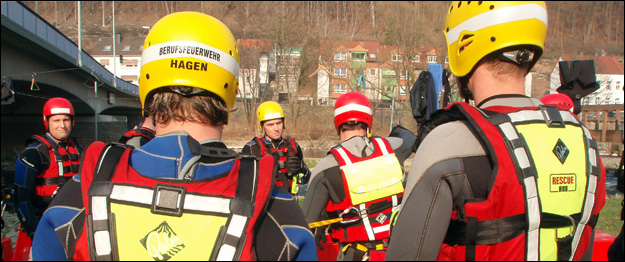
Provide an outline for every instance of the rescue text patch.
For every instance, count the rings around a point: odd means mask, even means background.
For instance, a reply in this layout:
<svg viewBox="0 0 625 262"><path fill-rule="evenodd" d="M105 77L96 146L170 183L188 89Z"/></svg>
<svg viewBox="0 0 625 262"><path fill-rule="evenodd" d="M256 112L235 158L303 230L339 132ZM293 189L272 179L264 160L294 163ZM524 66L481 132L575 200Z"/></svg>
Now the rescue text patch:
<svg viewBox="0 0 625 262"><path fill-rule="evenodd" d="M574 174L552 174L550 177L550 192L569 192L576 191L576 186L577 182L576 175Z"/></svg>

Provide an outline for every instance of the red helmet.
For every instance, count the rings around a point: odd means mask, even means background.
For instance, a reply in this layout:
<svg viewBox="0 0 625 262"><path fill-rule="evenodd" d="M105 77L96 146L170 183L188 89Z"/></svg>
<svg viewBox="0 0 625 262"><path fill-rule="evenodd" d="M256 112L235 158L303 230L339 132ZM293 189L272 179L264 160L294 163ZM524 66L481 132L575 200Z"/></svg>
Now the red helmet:
<svg viewBox="0 0 625 262"><path fill-rule="evenodd" d="M555 105L563 105L569 108L570 111L573 112L574 104L571 98L567 95L559 93L554 93L556 94L551 94L544 96L541 100L542 104Z"/></svg>
<svg viewBox="0 0 625 262"><path fill-rule="evenodd" d="M373 119L373 111L371 103L367 97L361 93L357 92L350 92L340 96L335 103L334 112L334 119L335 127L338 133L340 125L347 122L356 121L365 123L371 130Z"/></svg>
<svg viewBox="0 0 625 262"><path fill-rule="evenodd" d="M72 129L74 126L74 110L72 104L67 99L59 97L54 98L50 99L45 103L43 110L43 120L46 130L48 130L48 117L61 114L71 116L72 120Z"/></svg>

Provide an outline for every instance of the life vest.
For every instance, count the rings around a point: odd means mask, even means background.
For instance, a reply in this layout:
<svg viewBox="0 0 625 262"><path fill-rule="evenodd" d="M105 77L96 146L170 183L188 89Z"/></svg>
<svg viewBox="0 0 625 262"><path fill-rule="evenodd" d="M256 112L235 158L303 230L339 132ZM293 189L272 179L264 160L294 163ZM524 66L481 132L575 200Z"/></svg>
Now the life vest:
<svg viewBox="0 0 625 262"><path fill-rule="evenodd" d="M495 106L480 110L465 103L453 103L447 111L468 121L485 145L493 165L489 188L484 199L479 195L453 210L449 230L436 260L579 260L589 247L591 233L597 221L597 217L605 201L605 171L600 160L596 142L584 126L567 108L544 105L521 108Z"/></svg>
<svg viewBox="0 0 625 262"><path fill-rule="evenodd" d="M155 131L145 127L139 127L141 128L136 128L128 131L123 135L119 142L124 144L129 140L132 138L137 137L141 137L141 143L142 145L146 143L155 137Z"/></svg>
<svg viewBox="0 0 625 262"><path fill-rule="evenodd" d="M233 166L229 173L197 181L166 179L155 179L141 175L128 164L131 149L114 144L107 146L100 142L94 142L87 150L81 173L82 198L85 204L85 228L79 236L73 256L75 260L254 260L252 249L255 224L266 206L272 186L272 169L274 161L272 157L266 157L259 160L252 156L238 156L227 161L234 161ZM207 147L200 149L199 155L207 155L206 152L231 151L218 148Z"/></svg>
<svg viewBox="0 0 625 262"><path fill-rule="evenodd" d="M56 142L51 141L45 137L34 135L26 141L27 145L33 142L39 142L47 152L50 157L50 161L48 169L38 174L35 183L35 193L37 198L41 198L45 202L50 203L53 197L66 182L79 172L80 160L80 153L77 148L78 145L74 138L69 138L67 149L59 146Z"/></svg>
<svg viewBox="0 0 625 262"><path fill-rule="evenodd" d="M389 235L391 213L399 207L404 191L402 180L403 171L392 148L386 139L375 137L373 139L375 148L372 154L367 157L356 157L340 145L333 147L329 151L337 160L341 170L345 195L345 199L339 203L328 202L325 209L331 218L345 215L344 221L331 226L331 236L341 242L353 242L357 241L364 242L387 240ZM375 248L379 250L385 250L387 246ZM348 218L349 214L353 218Z"/></svg>
<svg viewBox="0 0 625 262"><path fill-rule="evenodd" d="M294 138L283 139L283 146L278 148L274 148L268 149L264 142L264 138L255 137L257 143L260 147L261 151L261 156L264 156L270 153L276 157L277 157L279 169L278 168L279 177L276 178L275 181L279 186L285 188L289 193L291 184L292 174L288 174L287 169L287 163L288 157L292 157L296 156L297 152L297 147Z"/></svg>

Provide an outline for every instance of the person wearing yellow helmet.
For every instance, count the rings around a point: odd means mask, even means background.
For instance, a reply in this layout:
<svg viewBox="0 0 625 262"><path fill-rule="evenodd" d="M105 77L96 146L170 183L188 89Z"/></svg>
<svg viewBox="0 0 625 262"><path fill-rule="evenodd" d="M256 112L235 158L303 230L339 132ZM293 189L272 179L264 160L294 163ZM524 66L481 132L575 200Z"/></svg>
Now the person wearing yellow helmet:
<svg viewBox="0 0 625 262"><path fill-rule="evenodd" d="M242 154L251 154L260 157L267 155L272 155L277 159L279 167L278 172L278 176L274 178L276 183L284 189L294 195L298 192L298 185L307 184L311 173L303 159L303 154L301 148L294 138L284 138L283 134L286 124L284 112L281 106L276 101L267 101L258 106L256 113L259 130L262 136L252 138L242 149Z"/></svg>
<svg viewBox="0 0 625 262"><path fill-rule="evenodd" d="M145 40L140 71L139 94L144 116L154 120L156 137L138 149L117 143L106 144L96 141L87 148L80 174L59 192L57 201L47 211L42 219L43 228L34 236L32 254L34 260L255 260L317 260L314 238L297 203L285 196L291 196L272 184L276 163L270 155L261 159L237 154L221 141L223 128L228 122L229 113L233 111L238 85L239 53L235 38L226 25L214 17L196 12L177 12L161 18L152 28Z"/></svg>
<svg viewBox="0 0 625 262"><path fill-rule="evenodd" d="M452 3L446 11L447 15L443 29L447 42L450 69L458 78L462 94L466 100L473 99L477 107L461 101L433 114L430 121L423 124L435 126L418 146L407 179L402 206L392 228L386 260L572 260L589 259L592 252L592 236L598 215L605 202L605 175L596 142L582 123L563 105L544 105L537 99L525 96L525 77L541 56L547 34L547 8L545 2L489 1L462 1Z"/></svg>

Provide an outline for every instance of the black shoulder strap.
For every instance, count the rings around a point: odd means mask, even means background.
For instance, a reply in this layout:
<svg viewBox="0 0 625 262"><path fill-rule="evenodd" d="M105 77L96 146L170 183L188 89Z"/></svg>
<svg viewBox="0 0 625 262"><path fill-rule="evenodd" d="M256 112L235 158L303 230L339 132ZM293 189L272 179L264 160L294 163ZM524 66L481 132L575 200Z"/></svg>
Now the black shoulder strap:
<svg viewBox="0 0 625 262"><path fill-rule="evenodd" d="M238 175L238 180L235 197L253 202L255 198L258 170L259 166L257 158L255 156L245 155L238 155L237 158L240 162L239 174Z"/></svg>
<svg viewBox="0 0 625 262"><path fill-rule="evenodd" d="M119 161L122 155L127 148L124 144L117 143L113 142L108 145L102 152L98 159L98 163L94 172L93 182L107 182L111 180L114 172Z"/></svg>

